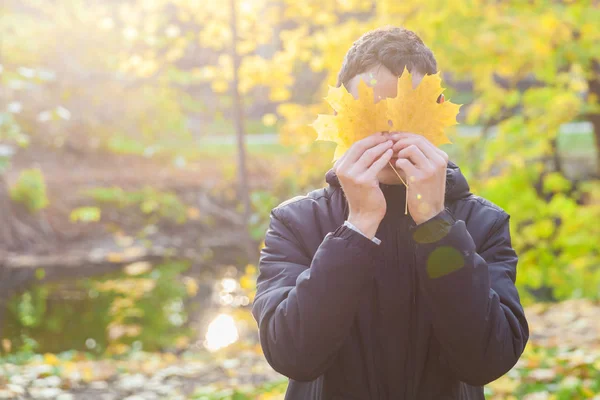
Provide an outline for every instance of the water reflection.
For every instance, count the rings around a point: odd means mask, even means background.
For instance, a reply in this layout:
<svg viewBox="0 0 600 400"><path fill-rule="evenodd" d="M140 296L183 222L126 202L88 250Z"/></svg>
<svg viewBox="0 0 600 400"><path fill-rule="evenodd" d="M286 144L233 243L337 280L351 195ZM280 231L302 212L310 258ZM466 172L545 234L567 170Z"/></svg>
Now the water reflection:
<svg viewBox="0 0 600 400"><path fill-rule="evenodd" d="M221 306L230 307L234 307L247 306L250 302L246 292L240 285L236 279L227 276L226 278L220 279L215 286L215 296L214 301Z"/></svg>
<svg viewBox="0 0 600 400"><path fill-rule="evenodd" d="M231 278L225 278L221 280L221 286L223 291L229 293L236 291L238 287L238 283L235 279Z"/></svg>
<svg viewBox="0 0 600 400"><path fill-rule="evenodd" d="M240 340L240 336L246 337L248 329L248 323L242 317L240 320L240 309L248 306L251 302L250 297L252 288L240 284L238 277L239 272L236 267L232 266L224 271L224 274L214 282L212 297L212 304L219 310L219 314L209 323L203 343L204 347L210 351L215 351L226 347ZM249 277L243 276L242 278L254 280L254 276Z"/></svg>
<svg viewBox="0 0 600 400"><path fill-rule="evenodd" d="M206 333L204 345L209 351L215 351L228 346L236 342L239 338L238 330L234 319L231 315L225 314L219 314L209 325Z"/></svg>

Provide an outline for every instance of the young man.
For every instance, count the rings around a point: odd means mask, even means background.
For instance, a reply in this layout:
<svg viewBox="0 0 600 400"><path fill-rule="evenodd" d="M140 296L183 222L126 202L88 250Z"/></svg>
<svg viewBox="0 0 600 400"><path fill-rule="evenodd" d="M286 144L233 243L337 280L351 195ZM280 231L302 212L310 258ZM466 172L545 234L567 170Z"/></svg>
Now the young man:
<svg viewBox="0 0 600 400"><path fill-rule="evenodd" d="M259 325L260 339L265 356L274 369L290 378L286 400L484 399L483 386L509 371L519 358L529 337L528 327L515 285L517 257L510 243L509 216L499 206L473 194L458 167L443 152L421 136L409 133L377 133L354 144L325 176L329 186L283 203L273 210L260 261L260 273L253 313ZM407 66L417 84L424 75L438 72L433 54L413 32L398 28L383 28L365 34L350 48L339 74L338 85L344 84L356 97L358 79L375 77L375 97L395 96L397 78ZM404 214L406 189L387 162L392 162L409 186L408 215Z"/></svg>

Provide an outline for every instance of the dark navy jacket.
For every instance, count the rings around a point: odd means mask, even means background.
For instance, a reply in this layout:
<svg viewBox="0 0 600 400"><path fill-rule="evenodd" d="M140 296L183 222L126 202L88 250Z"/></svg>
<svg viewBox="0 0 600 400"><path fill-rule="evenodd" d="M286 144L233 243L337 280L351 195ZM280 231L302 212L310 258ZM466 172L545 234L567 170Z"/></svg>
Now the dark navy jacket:
<svg viewBox="0 0 600 400"><path fill-rule="evenodd" d="M471 193L464 177L456 165L450 161L447 171L446 210L417 227L409 215L404 215L405 190L403 186L380 185L387 200L387 212L377 232L380 246L344 225L349 209L337 178L331 170L325 177L330 186L287 201L274 209L261 255L257 294L253 306L253 314L258 323L262 348L269 363L277 371L290 378L286 399L296 400L455 399L484 399L483 386L509 371L521 355L529 336L528 326L515 284L517 256L511 245L508 214L492 203Z"/></svg>

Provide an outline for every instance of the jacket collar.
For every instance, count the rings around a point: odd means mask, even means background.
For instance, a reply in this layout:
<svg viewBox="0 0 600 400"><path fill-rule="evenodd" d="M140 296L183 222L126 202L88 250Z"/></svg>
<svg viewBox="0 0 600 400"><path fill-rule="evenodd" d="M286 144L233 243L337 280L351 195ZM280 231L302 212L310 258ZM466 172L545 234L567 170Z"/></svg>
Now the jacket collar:
<svg viewBox="0 0 600 400"><path fill-rule="evenodd" d="M453 161L448 161L446 173L446 186L445 197L446 201L454 201L466 197L470 194L470 189L469 184L457 165ZM333 169L330 169L325 176L326 182L333 187L341 187L339 180Z"/></svg>

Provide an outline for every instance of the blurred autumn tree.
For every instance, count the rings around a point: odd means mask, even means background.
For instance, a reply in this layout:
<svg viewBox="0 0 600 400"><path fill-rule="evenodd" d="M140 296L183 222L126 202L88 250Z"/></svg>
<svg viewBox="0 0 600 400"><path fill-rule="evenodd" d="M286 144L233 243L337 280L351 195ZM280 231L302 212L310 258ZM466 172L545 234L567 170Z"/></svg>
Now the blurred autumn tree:
<svg viewBox="0 0 600 400"><path fill-rule="evenodd" d="M386 24L400 25L416 31L434 51L452 97L466 104L460 117L463 124L476 126L477 134L467 138L454 135L456 145L446 148L465 172L475 192L501 205L512 215L514 243L521 257L519 283L538 298L596 297L600 280L598 241L598 161L592 163L586 174L567 174L567 164L579 162L560 157L558 135L561 124L577 121L590 121L600 148L599 69L600 33L596 27L600 11L595 1L470 1L317 0L238 0L239 90L243 97L247 125L256 122L279 131L282 142L294 145L299 154L277 165L272 190L253 194L255 208L264 223L271 205L322 183L322 178L331 157L313 149L315 134L309 125L318 113L329 111L322 100L328 85L333 85L343 58L351 43L367 30ZM196 140L206 135L232 131L232 75L230 4L197 0L62 1L10 0L3 3L4 14L0 22L4 71L16 71L19 83L11 83L11 101L24 105L21 110L9 114L33 145L68 152L106 151L153 156L193 158ZM46 79L45 84L31 83L31 79Z"/></svg>
<svg viewBox="0 0 600 400"><path fill-rule="evenodd" d="M600 167L600 107L599 66L600 34L596 22L600 17L600 9L595 1L561 2L550 1L520 2L434 2L418 6L392 6L381 11L387 17L406 15L405 24L421 32L424 40L434 48L441 66L456 79L470 79L476 99L467 110L466 122L487 126L496 125L496 136L473 143L467 157L461 158L466 171L474 177L472 184L476 192L503 206L512 215L513 241L520 256L519 281L540 298L597 297L600 281L600 254L594 242L600 237L600 228L596 222L600 217L599 187ZM558 153L557 137L560 125L575 121L591 121L596 141L596 171L591 171L586 182L581 176L567 179L564 161Z"/></svg>
<svg viewBox="0 0 600 400"><path fill-rule="evenodd" d="M481 133L471 140L462 140L460 151L452 153L469 178L475 192L499 204L512 216L513 242L520 256L519 281L526 299L559 299L582 296L597 297L600 284L600 254L596 245L600 234L600 184L600 105L599 67L600 35L596 21L600 20L600 9L595 1L564 2L548 1L468 1L464 2L432 1L408 1L344 2L326 1L286 2L300 27L310 31L289 48L283 43L284 50L303 58L314 71L326 73L319 94L324 94L326 85L333 84L344 54L356 38L368 29L387 24L401 25L417 32L434 51L452 93L467 89L474 98L463 110L462 122L482 126ZM596 141L596 160L586 176L566 176L565 160L559 154L557 141L560 125L575 121L587 121L591 123ZM314 105L303 106L283 105L278 109L288 122L281 132L295 142L303 132L304 143L314 138L314 133L297 129L313 119L321 102L317 97ZM306 55L297 49L308 50L312 55Z"/></svg>

